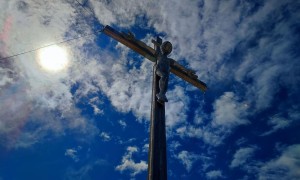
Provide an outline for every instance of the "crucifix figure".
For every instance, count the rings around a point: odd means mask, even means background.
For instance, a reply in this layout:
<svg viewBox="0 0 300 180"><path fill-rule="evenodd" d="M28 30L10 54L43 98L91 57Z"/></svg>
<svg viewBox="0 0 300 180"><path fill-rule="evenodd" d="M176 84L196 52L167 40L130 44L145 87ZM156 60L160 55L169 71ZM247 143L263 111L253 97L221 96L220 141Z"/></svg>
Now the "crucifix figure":
<svg viewBox="0 0 300 180"><path fill-rule="evenodd" d="M150 47L140 40L137 40L131 32L127 33L121 33L108 26L103 29L104 33L138 53L154 63L153 70L152 92L151 109L149 150L148 159L148 180L167 180L167 169L166 146L165 116L165 102L169 102L168 101L165 95L168 87L168 81L170 72L203 91L207 90L206 84L199 80L194 71L186 68L181 65L174 60L168 57L172 50L172 44L167 41L163 43L161 38L157 37L157 39L152 41L154 48Z"/></svg>
<svg viewBox="0 0 300 180"><path fill-rule="evenodd" d="M168 102L166 95L165 96L168 86L168 82L170 71L170 65L171 59L167 56L171 53L172 49L172 45L169 41L165 41L161 46L157 47L157 64L155 69L156 73L160 78L159 83L159 93L156 94L158 101L159 102L161 103Z"/></svg>

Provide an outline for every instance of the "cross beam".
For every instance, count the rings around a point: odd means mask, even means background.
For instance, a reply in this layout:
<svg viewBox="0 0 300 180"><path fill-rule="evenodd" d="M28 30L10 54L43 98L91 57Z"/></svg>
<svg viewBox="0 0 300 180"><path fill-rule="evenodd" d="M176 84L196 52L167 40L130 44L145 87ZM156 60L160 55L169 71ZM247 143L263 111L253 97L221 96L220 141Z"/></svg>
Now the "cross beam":
<svg viewBox="0 0 300 180"><path fill-rule="evenodd" d="M121 33L115 30L109 26L106 26L103 31L105 34L109 36L128 47L146 58L151 61L155 63L156 62L156 58L155 51L154 49L148 46L143 42L136 39L132 33ZM177 76L203 91L207 91L207 87L205 83L199 80L194 71L186 68L181 65L174 60L172 60L170 66L170 71ZM153 44L157 43L156 41L152 40Z"/></svg>
<svg viewBox="0 0 300 180"><path fill-rule="evenodd" d="M154 43L154 49L146 45L144 42L137 40L131 32L127 33L120 33L109 26L106 26L103 31L107 35L113 38L156 64L153 67L152 95L151 106L151 113L150 136L149 144L148 165L148 180L167 180L167 169L166 146L166 141L165 118L165 103L159 103L156 95L159 91L159 83L160 77L156 73L157 55L156 51L162 43L162 38L161 40L158 36L156 40L152 40L152 43ZM170 71L177 76L203 91L207 90L206 84L199 80L194 71L186 68L181 65L172 59L170 63Z"/></svg>

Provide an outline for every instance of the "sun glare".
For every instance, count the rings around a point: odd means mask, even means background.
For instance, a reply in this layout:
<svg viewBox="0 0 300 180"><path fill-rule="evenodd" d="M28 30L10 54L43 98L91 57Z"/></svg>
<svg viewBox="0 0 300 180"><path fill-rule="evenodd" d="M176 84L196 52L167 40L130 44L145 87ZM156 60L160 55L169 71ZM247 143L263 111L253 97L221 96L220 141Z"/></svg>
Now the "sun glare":
<svg viewBox="0 0 300 180"><path fill-rule="evenodd" d="M60 71L66 68L68 64L68 56L67 51L63 48L56 45L41 49L38 54L38 61L42 68L48 71L55 72Z"/></svg>

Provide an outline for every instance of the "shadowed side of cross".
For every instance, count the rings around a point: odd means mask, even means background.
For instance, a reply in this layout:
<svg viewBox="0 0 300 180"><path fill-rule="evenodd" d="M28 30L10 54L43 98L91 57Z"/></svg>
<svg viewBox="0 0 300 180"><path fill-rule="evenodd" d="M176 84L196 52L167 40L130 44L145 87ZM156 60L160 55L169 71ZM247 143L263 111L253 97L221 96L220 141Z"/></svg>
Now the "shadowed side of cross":
<svg viewBox="0 0 300 180"><path fill-rule="evenodd" d="M137 40L131 32L127 33L121 33L115 30L109 26L106 26L103 30L104 33L109 36L133 50L146 58L151 61L155 63L157 59L157 55L156 50L155 50L151 47L147 46L144 42ZM195 71L186 68L181 65L175 61L176 60L171 59L170 64L170 72L174 74L180 78L186 81L203 91L207 91L207 87L205 83L199 80L197 74L196 76ZM161 44L152 39L152 44L153 42L156 46Z"/></svg>

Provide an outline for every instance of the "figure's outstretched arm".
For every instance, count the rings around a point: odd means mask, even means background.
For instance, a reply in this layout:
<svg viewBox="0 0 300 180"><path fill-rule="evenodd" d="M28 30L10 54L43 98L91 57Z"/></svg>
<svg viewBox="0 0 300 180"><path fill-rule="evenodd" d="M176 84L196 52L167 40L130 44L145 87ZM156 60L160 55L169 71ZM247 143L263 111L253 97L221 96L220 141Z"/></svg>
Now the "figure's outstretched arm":
<svg viewBox="0 0 300 180"><path fill-rule="evenodd" d="M154 44L156 52L155 53L156 56L162 55L161 48L160 48L162 43L162 39L158 37L157 40L153 40L152 38L152 43Z"/></svg>

